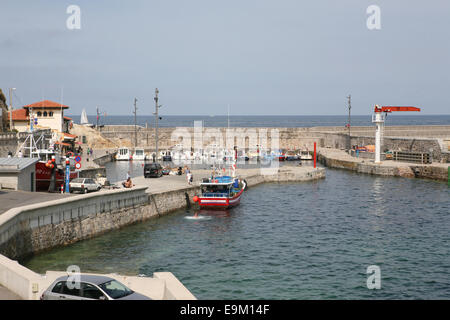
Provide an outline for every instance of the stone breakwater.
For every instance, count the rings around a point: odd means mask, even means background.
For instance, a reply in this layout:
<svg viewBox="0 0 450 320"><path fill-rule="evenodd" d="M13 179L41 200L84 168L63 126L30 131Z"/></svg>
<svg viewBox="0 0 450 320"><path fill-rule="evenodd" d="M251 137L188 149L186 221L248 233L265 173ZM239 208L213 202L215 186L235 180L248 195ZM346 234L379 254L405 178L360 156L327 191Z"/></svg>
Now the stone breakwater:
<svg viewBox="0 0 450 320"><path fill-rule="evenodd" d="M318 147L341 149L346 149L351 145L362 145L375 144L375 127L351 127L351 137L349 137L347 128L341 127L279 128L230 128L231 139L239 148L256 149L257 144L265 145L269 148L277 146L272 146L272 138L276 136L279 149L307 149L312 150L315 141ZM440 125L428 126L386 126L384 134L384 148L391 150L396 150L420 152L431 152L435 161L442 162L450 162L449 148L450 144L450 126ZM226 146L227 141L225 140L227 128L204 127L199 130L191 127L181 128L159 128L159 150L170 148L176 144L185 143L184 138L189 137L187 144L194 149L200 138L203 149L211 144ZM103 137L123 142L128 145L134 145L134 126L114 125L108 125L100 129ZM155 132L154 128L137 127L137 141L139 146L145 148L147 152L152 151L155 147ZM195 138L195 132L200 133L202 137Z"/></svg>
<svg viewBox="0 0 450 320"><path fill-rule="evenodd" d="M448 177L448 166L444 164L429 165L425 165L401 162L385 161L380 164L375 164L370 160L352 157L341 150L320 150L318 154L318 161L327 167L334 168L351 170L360 173L387 176L394 176L412 178L424 178L442 181L447 181Z"/></svg>
<svg viewBox="0 0 450 320"><path fill-rule="evenodd" d="M199 186L177 187L171 190L147 192L147 187L143 186L130 189L123 189L104 191L57 200L11 209L0 215L0 253L12 259L18 259L51 248L72 243L132 224L163 215L182 208L193 205L190 200L201 191ZM266 182L282 182L305 181L325 178L325 168L286 168L282 167L269 174L261 174L254 172L242 175L250 186Z"/></svg>

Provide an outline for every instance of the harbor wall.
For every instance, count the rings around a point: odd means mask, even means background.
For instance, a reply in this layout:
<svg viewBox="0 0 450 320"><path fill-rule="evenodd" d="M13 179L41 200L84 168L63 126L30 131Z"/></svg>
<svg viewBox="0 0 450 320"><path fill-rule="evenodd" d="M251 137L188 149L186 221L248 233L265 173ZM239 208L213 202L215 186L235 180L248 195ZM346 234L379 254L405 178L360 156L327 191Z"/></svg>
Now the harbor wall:
<svg viewBox="0 0 450 320"><path fill-rule="evenodd" d="M0 253L8 257L16 259L58 246L70 244L102 233L166 214L179 209L192 206L191 198L200 193L200 186L192 186L184 188L156 193L146 193L146 187L138 187L130 189L119 189L74 196L68 198L50 201L11 209L0 215ZM285 182L304 181L325 178L325 169L321 168L306 170L296 173L282 167L266 174L259 174L245 178L249 186L267 182Z"/></svg>
<svg viewBox="0 0 450 320"><path fill-rule="evenodd" d="M97 175L106 176L106 169L105 167L101 167L99 168L92 168L84 169L79 172L79 177L82 178L89 178L96 179L98 178Z"/></svg>
<svg viewBox="0 0 450 320"><path fill-rule="evenodd" d="M401 166L391 165L393 166L385 165L379 165L372 163L361 162L348 160L338 159L326 156L318 152L318 161L327 167L334 168L351 170L355 172L375 175L404 177L413 178L424 178L442 181L448 181L448 169L445 167L439 167L423 165L419 166L414 164Z"/></svg>
<svg viewBox="0 0 450 320"><path fill-rule="evenodd" d="M83 195L11 209L0 216L0 253L11 258L16 259L51 248L76 242L99 234L154 217L161 216L175 210L191 205L190 199L201 189L195 187L153 194L145 193L146 187L141 188L110 190Z"/></svg>
<svg viewBox="0 0 450 320"><path fill-rule="evenodd" d="M9 151L14 155L18 147L22 145L28 137L29 133L25 132L8 132L4 133L0 133L0 157L7 157ZM36 140L42 135L51 136L51 129L39 129L41 130L36 130L33 134ZM43 145L39 147L44 147Z"/></svg>
<svg viewBox="0 0 450 320"><path fill-rule="evenodd" d="M0 254L0 283L6 288L25 300L38 300L42 294L57 278L67 275L67 272L61 271L47 271L45 275L40 275L12 260ZM155 272L152 277L144 276L127 276L115 274L109 274L103 275L117 280L124 284L134 291L138 292L147 296L154 300L196 300L196 297L170 272ZM94 276L99 274L90 274Z"/></svg>
<svg viewBox="0 0 450 320"><path fill-rule="evenodd" d="M93 162L100 166L104 166L107 163L114 161L115 159L116 152L112 152L100 157L93 160Z"/></svg>
<svg viewBox="0 0 450 320"><path fill-rule="evenodd" d="M278 128L248 128L230 128L231 132L237 133L235 140L236 145L244 144L245 149L256 148L253 144L260 143L249 137L256 132L258 139L267 135L267 145L270 149L272 141L272 135L276 133L279 138L279 149L307 149L312 150L315 141L319 147L325 147L339 149L346 149L351 145L363 145L374 144L375 127L352 127L350 142L347 129L342 127ZM434 161L448 162L448 149L450 141L450 126L395 126L385 127L384 138L384 147L391 150L396 150L420 152L432 152ZM159 128L159 144L160 150L169 148L179 143L184 143L181 132L190 137L190 146L194 148L194 130L191 126L181 128ZM101 130L101 134L107 139L127 139L131 142L134 138L134 126L104 126ZM227 128L216 128L204 127L202 133L203 148L212 143L219 145L226 145L225 139ZM138 145L148 151L154 149L155 135L154 128L138 127L137 134ZM217 141L216 136L222 137Z"/></svg>
<svg viewBox="0 0 450 320"><path fill-rule="evenodd" d="M14 154L18 146L18 134L16 133L0 133L0 157L7 157L8 153L8 152L12 152Z"/></svg>
<svg viewBox="0 0 450 320"><path fill-rule="evenodd" d="M40 275L22 266L11 259L19 259L55 247L69 244L138 222L167 214L175 210L192 206L191 199L200 192L200 186L192 186L184 188L149 194L146 187L105 191L82 195L25 206L11 209L0 215L0 284L4 286L24 299L38 299L42 293L56 277L56 273L49 273L45 276ZM186 300L195 298L173 274L166 272L154 273L153 278L127 277L112 275L133 289L148 295L156 299L182 299ZM304 181L325 178L325 169L319 168L297 173L285 168L275 168L272 172L245 177L249 187L266 182L275 182ZM155 280L165 281L163 285L159 284L164 289L156 294L154 290L146 292L151 287L155 287Z"/></svg>

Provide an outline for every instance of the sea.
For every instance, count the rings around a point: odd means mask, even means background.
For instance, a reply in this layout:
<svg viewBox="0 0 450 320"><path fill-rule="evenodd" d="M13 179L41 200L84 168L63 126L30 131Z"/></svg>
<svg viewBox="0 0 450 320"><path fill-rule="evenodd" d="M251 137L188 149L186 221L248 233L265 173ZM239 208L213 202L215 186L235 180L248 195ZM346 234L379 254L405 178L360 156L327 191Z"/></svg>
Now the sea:
<svg viewBox="0 0 450 320"><path fill-rule="evenodd" d="M313 115L293 115L285 116L275 115L271 116L265 115L249 115L241 116L231 115L229 117L225 115L207 116L202 115L196 116L190 116L160 115L159 127L194 127L194 121L203 121L203 127L244 127L306 127L329 126L345 126L348 122L348 115L323 115L319 116ZM386 125L450 125L450 115L394 115L389 114L386 119ZM135 121L134 116L122 115L100 115L98 122L99 125L134 125ZM351 126L372 126L372 115L355 115L351 117ZM137 125L145 127L153 127L155 123L155 116L136 116L136 121ZM92 115L87 117L90 123L97 124L97 119L95 115ZM75 123L80 123L80 115L69 115Z"/></svg>

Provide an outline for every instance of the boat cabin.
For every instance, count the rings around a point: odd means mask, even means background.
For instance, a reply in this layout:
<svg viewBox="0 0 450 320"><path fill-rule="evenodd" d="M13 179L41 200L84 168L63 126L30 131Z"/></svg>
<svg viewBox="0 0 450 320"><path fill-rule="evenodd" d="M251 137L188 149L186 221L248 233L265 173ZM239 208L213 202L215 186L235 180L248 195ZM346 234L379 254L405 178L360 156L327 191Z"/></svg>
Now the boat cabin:
<svg viewBox="0 0 450 320"><path fill-rule="evenodd" d="M233 179L232 177L228 176L220 176L222 177L208 178L203 180L200 185L201 187L202 197L209 198L213 198L217 197L224 198L228 198L232 197L236 194L239 193L240 189L239 182L237 178Z"/></svg>

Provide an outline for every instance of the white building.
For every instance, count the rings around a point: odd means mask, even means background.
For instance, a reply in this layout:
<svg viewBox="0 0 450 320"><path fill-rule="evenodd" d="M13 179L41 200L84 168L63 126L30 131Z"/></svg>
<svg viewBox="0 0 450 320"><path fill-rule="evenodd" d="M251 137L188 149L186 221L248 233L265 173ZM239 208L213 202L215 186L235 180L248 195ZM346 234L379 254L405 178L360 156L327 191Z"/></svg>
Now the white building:
<svg viewBox="0 0 450 320"><path fill-rule="evenodd" d="M27 105L20 109L14 110L12 116L13 128L20 132L25 132L29 131L30 125L30 115L38 120L35 128L47 129L49 128L58 132L68 132L68 123L72 120L69 118L64 116L64 110L69 108L68 106L48 100L44 100L39 102Z"/></svg>

